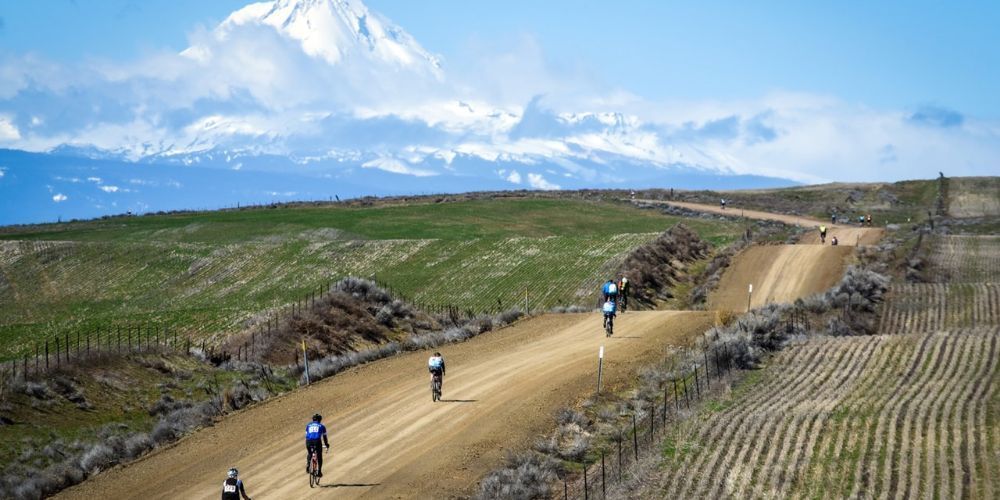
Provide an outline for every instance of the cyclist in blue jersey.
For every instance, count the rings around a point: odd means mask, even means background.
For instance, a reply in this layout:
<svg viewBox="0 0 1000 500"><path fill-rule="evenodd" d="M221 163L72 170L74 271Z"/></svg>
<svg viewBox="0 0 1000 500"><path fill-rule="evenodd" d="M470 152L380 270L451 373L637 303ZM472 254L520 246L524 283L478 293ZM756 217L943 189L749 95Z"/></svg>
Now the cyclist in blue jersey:
<svg viewBox="0 0 1000 500"><path fill-rule="evenodd" d="M309 465L312 453L315 451L317 455L318 476L322 478L323 454L321 448L325 447L328 452L329 446L326 427L321 423L323 417L319 414L314 414L311 422L307 424L306 431L307 465L307 473L309 470Z"/></svg>
<svg viewBox="0 0 1000 500"><path fill-rule="evenodd" d="M435 352L428 360L428 369L432 376L432 384L437 380L439 395L443 392L443 378L446 371L445 362L440 352Z"/></svg>
<svg viewBox="0 0 1000 500"><path fill-rule="evenodd" d="M609 301L617 301L619 292L618 286L613 279L609 279L602 287L602 297L604 302Z"/></svg>
<svg viewBox="0 0 1000 500"><path fill-rule="evenodd" d="M613 323L617 310L616 302L612 300L606 300L602 306L603 320L603 326L609 338L613 333Z"/></svg>

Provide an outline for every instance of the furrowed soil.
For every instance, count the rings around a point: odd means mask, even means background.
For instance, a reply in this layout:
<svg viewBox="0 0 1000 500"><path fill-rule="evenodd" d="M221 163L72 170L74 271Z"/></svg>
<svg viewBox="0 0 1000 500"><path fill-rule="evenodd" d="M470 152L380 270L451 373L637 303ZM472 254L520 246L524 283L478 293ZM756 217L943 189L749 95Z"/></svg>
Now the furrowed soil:
<svg viewBox="0 0 1000 500"><path fill-rule="evenodd" d="M401 498L405 497L444 498L471 494L482 475L499 465L506 450L525 449L538 434L552 427L554 411L591 395L596 382L598 346L606 345L604 380L609 388L619 387L635 376L636 369L661 356L669 345L686 345L711 325L713 314L705 312L648 311L619 315L614 338L605 338L598 314L544 315L457 345L440 348L449 365L441 403L431 403L425 365L428 351L410 353L358 367L230 417L142 460L101 474L60 494L59 498L134 498L137 491L150 498L216 498L227 467L238 466L251 496L258 498ZM304 425L314 412L323 412L333 447L325 459L323 486L310 492L304 470Z"/></svg>
<svg viewBox="0 0 1000 500"><path fill-rule="evenodd" d="M994 327L912 335L815 338L777 354L763 375L748 382L718 404L707 407L700 416L680 423L669 437L676 448L685 450L666 459L656 485L640 495L646 498L868 498L902 497L996 498L996 438L998 430L996 386L1000 356L1000 330Z"/></svg>

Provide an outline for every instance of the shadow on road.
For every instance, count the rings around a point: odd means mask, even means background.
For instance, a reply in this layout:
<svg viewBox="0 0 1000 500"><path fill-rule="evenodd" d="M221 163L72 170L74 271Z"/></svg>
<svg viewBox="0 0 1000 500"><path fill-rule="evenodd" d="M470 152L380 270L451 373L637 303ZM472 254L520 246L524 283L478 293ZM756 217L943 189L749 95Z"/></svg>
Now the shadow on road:
<svg viewBox="0 0 1000 500"><path fill-rule="evenodd" d="M441 399L438 401L446 403L473 403L479 401L474 399L469 400L453 399Z"/></svg>
<svg viewBox="0 0 1000 500"><path fill-rule="evenodd" d="M608 338L613 339L640 339L643 337L639 336L620 336L614 335Z"/></svg>
<svg viewBox="0 0 1000 500"><path fill-rule="evenodd" d="M333 484L329 484L321 485L321 487L326 488L354 487L371 487L378 486L382 483L335 483Z"/></svg>

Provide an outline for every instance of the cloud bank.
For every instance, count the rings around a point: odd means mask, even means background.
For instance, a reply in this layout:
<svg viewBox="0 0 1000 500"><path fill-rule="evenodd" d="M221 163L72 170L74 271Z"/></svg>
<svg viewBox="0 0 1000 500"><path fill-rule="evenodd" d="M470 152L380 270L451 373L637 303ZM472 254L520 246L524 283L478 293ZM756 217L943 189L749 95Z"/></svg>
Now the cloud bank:
<svg viewBox="0 0 1000 500"><path fill-rule="evenodd" d="M430 53L400 27L357 1L281 0L248 5L212 29L193 30L185 51L155 53L131 62L107 61L65 68L30 55L7 55L0 59L0 147L46 152L68 146L116 154L134 161L175 161L190 164L238 157L229 169L254 168L256 159L268 155L286 156L305 168L321 159L357 168L421 177L451 174L472 164L515 186L557 190L562 177L603 185L647 178L677 165L717 173L766 175L808 182L835 180L871 181L934 176L941 169L952 175L995 174L1000 154L1000 124L939 106L916 104L913 109L878 109L816 93L781 91L742 101L656 102L548 67L542 49L528 36L506 51L485 48L456 68ZM492 168L483 164L503 162L518 167Z"/></svg>

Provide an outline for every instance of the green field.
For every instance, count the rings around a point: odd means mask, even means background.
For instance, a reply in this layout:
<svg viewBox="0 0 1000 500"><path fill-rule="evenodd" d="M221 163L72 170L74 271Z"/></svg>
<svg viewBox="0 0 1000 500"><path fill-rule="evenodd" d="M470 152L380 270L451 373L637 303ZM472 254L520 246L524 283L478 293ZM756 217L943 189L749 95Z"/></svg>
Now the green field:
<svg viewBox="0 0 1000 500"><path fill-rule="evenodd" d="M112 324L151 321L197 337L212 339L241 328L259 312L283 306L330 281L345 276L376 276L406 296L423 303L446 304L476 310L522 305L526 289L531 309L573 304L590 304L595 290L631 248L650 240L682 219L620 205L570 200L505 199L365 208L331 206L261 209L121 218L24 228L7 228L0 241L0 359L33 350L34 341L53 335L89 331ZM686 218L684 222L714 243L726 242L741 230L734 223Z"/></svg>

